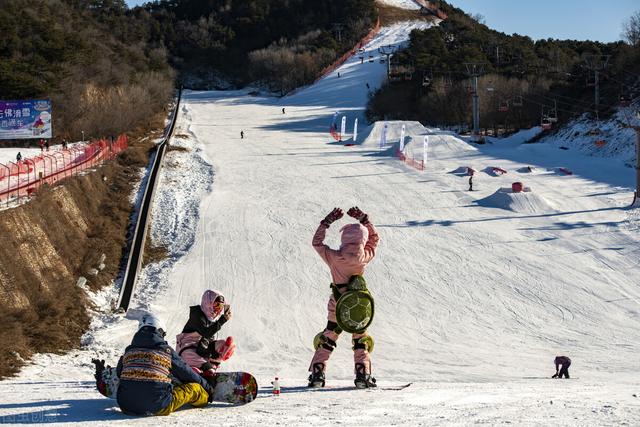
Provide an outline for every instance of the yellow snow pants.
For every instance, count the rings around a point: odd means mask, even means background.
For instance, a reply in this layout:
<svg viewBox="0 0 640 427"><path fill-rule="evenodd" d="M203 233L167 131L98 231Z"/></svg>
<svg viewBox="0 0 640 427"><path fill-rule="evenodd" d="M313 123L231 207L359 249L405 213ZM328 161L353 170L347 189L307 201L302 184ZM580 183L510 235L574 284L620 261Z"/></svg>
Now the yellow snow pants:
<svg viewBox="0 0 640 427"><path fill-rule="evenodd" d="M207 405L208 401L208 393L199 383L186 383L174 387L172 393L172 399L169 405L155 414L157 415L168 415L175 411L184 405L189 404L195 407L203 407Z"/></svg>

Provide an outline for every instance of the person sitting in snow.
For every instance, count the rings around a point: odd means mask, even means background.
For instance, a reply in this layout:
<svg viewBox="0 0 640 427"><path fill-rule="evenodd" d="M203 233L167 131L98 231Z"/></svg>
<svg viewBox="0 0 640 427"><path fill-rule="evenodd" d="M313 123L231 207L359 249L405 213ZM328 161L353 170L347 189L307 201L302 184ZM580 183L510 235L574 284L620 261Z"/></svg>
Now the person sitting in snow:
<svg viewBox="0 0 640 427"><path fill-rule="evenodd" d="M182 331L176 338L177 342L176 347L179 355L197 372L206 378L211 379L215 378L215 374L221 362L228 360L233 354L236 347L231 336L223 340L215 340L215 336L221 328L232 317L230 305L225 304L225 298L219 291L207 290L202 296L200 305L191 306L189 318Z"/></svg>
<svg viewBox="0 0 640 427"><path fill-rule="evenodd" d="M341 248L335 251L324 244L325 234L330 225L343 216L343 211L336 207L320 223L313 237L312 244L314 248L329 267L333 281L332 286L333 291L328 301L328 321L325 330L317 336L318 345L310 365L309 387L324 387L326 365L337 344L337 340L342 330L337 324L336 311L337 298L347 290L347 284L353 275L363 275L365 266L374 258L379 239L378 233L366 214L356 206L349 209L346 213L360 222L341 227ZM358 388L376 387L375 380L371 375L371 362L369 353L373 345L373 339L365 332L352 335L355 369L355 383Z"/></svg>
<svg viewBox="0 0 640 427"><path fill-rule="evenodd" d="M569 379L569 374L568 369L571 364L571 359L566 356L559 356L555 357L554 362L556 369L556 373L551 378L561 378L563 377Z"/></svg>
<svg viewBox="0 0 640 427"><path fill-rule="evenodd" d="M195 373L169 345L165 340L165 329L154 314L144 314L139 322L139 328L118 363L116 371L119 381L117 392L117 402L123 413L138 415L168 415L184 405L189 404L195 407L205 407L213 396L215 390L205 379ZM181 384L173 385L172 380L178 380ZM96 363L96 369L99 370L100 365ZM104 369L104 361L100 361L102 366Z"/></svg>

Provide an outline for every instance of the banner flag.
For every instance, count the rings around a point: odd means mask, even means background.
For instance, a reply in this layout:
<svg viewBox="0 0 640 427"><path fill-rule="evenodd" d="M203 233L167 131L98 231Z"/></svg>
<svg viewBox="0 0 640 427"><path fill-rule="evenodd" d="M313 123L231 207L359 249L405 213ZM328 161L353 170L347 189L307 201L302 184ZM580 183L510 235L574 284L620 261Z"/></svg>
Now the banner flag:
<svg viewBox="0 0 640 427"><path fill-rule="evenodd" d="M383 130L381 134L380 141L380 148L382 148L386 145L387 139L387 133L388 125L385 121L384 125Z"/></svg>
<svg viewBox="0 0 640 427"><path fill-rule="evenodd" d="M428 136L426 135L424 136L423 147L423 165L426 166L427 160L428 142Z"/></svg>
<svg viewBox="0 0 640 427"><path fill-rule="evenodd" d="M354 122L353 139L353 140L355 143L357 139L358 125L358 118L356 118Z"/></svg>

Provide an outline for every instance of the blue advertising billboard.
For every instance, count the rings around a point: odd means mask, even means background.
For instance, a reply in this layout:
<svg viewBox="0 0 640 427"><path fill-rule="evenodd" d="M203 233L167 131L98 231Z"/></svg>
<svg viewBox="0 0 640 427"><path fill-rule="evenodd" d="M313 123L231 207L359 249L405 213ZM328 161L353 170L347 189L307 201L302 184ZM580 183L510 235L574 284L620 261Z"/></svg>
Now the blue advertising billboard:
<svg viewBox="0 0 640 427"><path fill-rule="evenodd" d="M50 100L34 100L4 101L0 100L0 139L52 138L51 110L51 104Z"/></svg>

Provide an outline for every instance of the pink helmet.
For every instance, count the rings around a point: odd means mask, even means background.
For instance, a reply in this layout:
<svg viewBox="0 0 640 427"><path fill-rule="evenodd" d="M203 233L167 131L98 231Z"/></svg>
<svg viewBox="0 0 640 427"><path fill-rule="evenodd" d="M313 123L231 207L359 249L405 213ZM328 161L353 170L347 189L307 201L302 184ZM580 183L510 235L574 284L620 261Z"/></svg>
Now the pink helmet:
<svg viewBox="0 0 640 427"><path fill-rule="evenodd" d="M348 224L341 228L341 246L352 244L364 245L367 241L368 237L368 232L367 228L362 225L358 223L352 223Z"/></svg>
<svg viewBox="0 0 640 427"><path fill-rule="evenodd" d="M200 307L209 320L212 321L221 314L223 309L221 305L225 303L225 299L221 292L214 290L206 290L202 296L201 303Z"/></svg>

